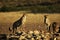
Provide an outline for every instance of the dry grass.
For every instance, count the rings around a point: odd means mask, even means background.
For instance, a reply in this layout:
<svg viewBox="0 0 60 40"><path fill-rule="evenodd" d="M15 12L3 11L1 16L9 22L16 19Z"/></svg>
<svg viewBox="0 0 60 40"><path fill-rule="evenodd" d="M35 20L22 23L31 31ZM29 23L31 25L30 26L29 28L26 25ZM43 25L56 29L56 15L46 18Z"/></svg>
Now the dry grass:
<svg viewBox="0 0 60 40"><path fill-rule="evenodd" d="M23 26L22 24L22 29L23 27L24 31L33 30L37 30L35 29L40 30L40 28L41 28L45 29L43 28L44 26L44 22L43 24L44 20L44 15L48 15L48 17L51 23L55 21L60 24L60 17L59 19L60 15L60 14L46 14L48 13L42 14L38 14L40 13L35 14L24 12L8 12L2 13L1 11L0 16L0 34L3 33L7 33L5 34L12 33L8 31L10 30L8 28L13 26L11 25L23 15L23 13L26 13L27 19L25 24ZM20 30L20 28L17 29ZM40 26L42 27L39 27Z"/></svg>

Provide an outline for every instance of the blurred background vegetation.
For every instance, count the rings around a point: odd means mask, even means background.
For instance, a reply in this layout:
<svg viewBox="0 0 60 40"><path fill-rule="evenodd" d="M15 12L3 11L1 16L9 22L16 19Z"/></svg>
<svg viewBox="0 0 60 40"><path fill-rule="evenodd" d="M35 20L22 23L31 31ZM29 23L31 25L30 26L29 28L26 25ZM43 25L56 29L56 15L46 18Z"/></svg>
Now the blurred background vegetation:
<svg viewBox="0 0 60 40"><path fill-rule="evenodd" d="M34 13L38 13L36 12L41 13L39 12L46 13L44 12L48 13L46 12L51 13L60 13L60 0L28 0L30 1L26 0L0 0L0 12L4 12L17 11L30 11Z"/></svg>

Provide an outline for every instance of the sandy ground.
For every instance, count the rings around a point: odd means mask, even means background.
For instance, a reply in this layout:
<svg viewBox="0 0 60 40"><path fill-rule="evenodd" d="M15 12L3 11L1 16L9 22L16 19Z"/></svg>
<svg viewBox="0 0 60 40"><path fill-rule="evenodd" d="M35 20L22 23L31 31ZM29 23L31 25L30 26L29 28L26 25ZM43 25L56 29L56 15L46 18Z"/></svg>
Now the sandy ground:
<svg viewBox="0 0 60 40"><path fill-rule="evenodd" d="M52 14L47 14L49 13L42 14L36 13L38 14L34 14L27 12L4 12L6 13L2 12L0 14L0 34L4 34L4 33L8 34L12 32L9 31L9 27L12 27L13 23L20 18L22 18L20 17L24 14L22 13L26 13L25 17L26 16L27 17L26 20L25 24L18 27L18 31L22 29L22 27L24 31L33 30L40 30L42 27L44 30L45 25L44 27L44 15L48 15L48 18L52 24L52 22L57 22L60 26L60 14L54 14L56 13Z"/></svg>

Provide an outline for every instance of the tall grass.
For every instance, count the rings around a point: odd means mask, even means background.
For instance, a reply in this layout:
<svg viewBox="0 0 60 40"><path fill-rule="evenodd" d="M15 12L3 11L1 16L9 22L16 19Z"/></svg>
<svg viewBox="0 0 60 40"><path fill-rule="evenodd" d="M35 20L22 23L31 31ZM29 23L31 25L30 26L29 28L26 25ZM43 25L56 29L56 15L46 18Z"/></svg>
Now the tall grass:
<svg viewBox="0 0 60 40"><path fill-rule="evenodd" d="M46 12L51 13L57 12L55 13L60 13L60 6L58 5L37 5L35 6L20 6L10 7L2 6L4 7L0 8L0 12L4 12L17 11L28 11L28 10L34 13L48 13Z"/></svg>

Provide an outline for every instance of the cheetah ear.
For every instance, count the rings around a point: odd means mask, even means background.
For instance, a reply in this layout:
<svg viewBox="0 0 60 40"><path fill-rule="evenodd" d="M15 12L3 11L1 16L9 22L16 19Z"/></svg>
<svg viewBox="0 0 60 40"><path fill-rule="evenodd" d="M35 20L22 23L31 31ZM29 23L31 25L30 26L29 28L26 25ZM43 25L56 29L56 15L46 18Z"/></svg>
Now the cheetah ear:
<svg viewBox="0 0 60 40"><path fill-rule="evenodd" d="M26 13L22 14L25 15L25 14Z"/></svg>
<svg viewBox="0 0 60 40"><path fill-rule="evenodd" d="M44 17L47 17L49 15L44 15Z"/></svg>

